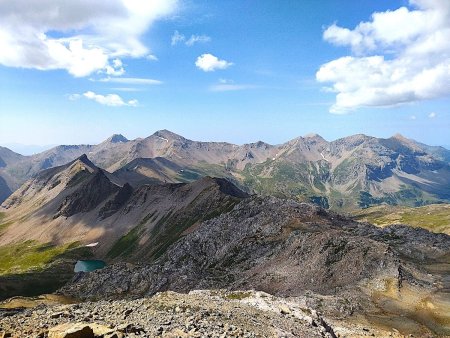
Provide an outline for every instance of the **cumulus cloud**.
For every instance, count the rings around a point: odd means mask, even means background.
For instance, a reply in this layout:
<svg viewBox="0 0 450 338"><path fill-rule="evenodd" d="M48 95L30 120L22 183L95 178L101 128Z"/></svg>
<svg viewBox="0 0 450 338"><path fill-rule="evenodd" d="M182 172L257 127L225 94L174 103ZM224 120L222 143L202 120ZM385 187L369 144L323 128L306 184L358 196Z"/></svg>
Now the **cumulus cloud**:
<svg viewBox="0 0 450 338"><path fill-rule="evenodd" d="M138 100L134 99L126 101L116 94L109 94L105 95L97 94L92 91L88 91L82 94L73 94L69 95L69 100L75 100L79 99L83 97L87 99L92 100L100 104L113 107L128 106L136 107L138 104Z"/></svg>
<svg viewBox="0 0 450 338"><path fill-rule="evenodd" d="M323 38L334 45L351 47L352 55L339 58L321 66L316 75L317 81L332 84L325 89L336 93L336 102L329 110L334 113L344 113L363 107L388 107L418 101L442 97L450 95L450 2L438 0L410 0L410 8L402 7L393 11L373 13L371 21L361 23L353 29L344 28L334 24L324 31Z"/></svg>
<svg viewBox="0 0 450 338"><path fill-rule="evenodd" d="M430 118L434 118L438 115L434 112L430 112L432 113L429 113L428 117Z"/></svg>
<svg viewBox="0 0 450 338"><path fill-rule="evenodd" d="M112 59L111 65L107 65L105 68L106 70L106 74L109 75L116 76L120 76L124 74L125 72L122 61L119 59L114 59L113 61Z"/></svg>
<svg viewBox="0 0 450 338"><path fill-rule="evenodd" d="M172 36L171 39L171 45L174 46L180 43L184 43L185 45L190 47L197 43L206 43L211 41L210 37L206 35L191 35L189 39L187 39L185 35L176 30Z"/></svg>
<svg viewBox="0 0 450 338"><path fill-rule="evenodd" d="M220 59L213 55L208 53L209 54L203 54L196 59L195 65L200 69L206 72L209 72L214 71L220 69L225 69L233 65L233 63L224 60L220 60Z"/></svg>
<svg viewBox="0 0 450 338"><path fill-rule="evenodd" d="M74 76L83 77L97 71L101 71L113 76L122 75L125 71L119 58L128 57L145 57L149 51L140 38L156 20L169 14L175 10L177 0L154 0L150 1L130 0L99 0L95 1L83 0L15 0L13 1L0 1L0 64L11 67L32 68L41 70L64 69Z"/></svg>

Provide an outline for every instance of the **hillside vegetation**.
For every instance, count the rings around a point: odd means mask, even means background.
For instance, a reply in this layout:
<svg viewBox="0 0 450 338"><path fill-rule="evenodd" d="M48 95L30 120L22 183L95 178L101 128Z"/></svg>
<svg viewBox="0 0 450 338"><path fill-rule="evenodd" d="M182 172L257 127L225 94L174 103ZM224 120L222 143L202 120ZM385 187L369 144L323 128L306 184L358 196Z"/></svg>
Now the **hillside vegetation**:
<svg viewBox="0 0 450 338"><path fill-rule="evenodd" d="M450 204L434 204L425 206L412 208L412 207L389 206L387 205L375 206L355 212L354 216L355 220L368 222L382 227L394 224L407 224L414 227L421 227L433 232L440 233L444 233L450 235Z"/></svg>

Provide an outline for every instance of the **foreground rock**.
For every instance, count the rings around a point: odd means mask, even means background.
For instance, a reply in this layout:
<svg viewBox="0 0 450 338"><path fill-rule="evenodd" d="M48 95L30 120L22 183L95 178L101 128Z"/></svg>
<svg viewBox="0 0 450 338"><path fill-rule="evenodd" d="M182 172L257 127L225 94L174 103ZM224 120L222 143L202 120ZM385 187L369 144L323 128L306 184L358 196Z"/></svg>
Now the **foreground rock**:
<svg viewBox="0 0 450 338"><path fill-rule="evenodd" d="M42 306L5 316L1 319L0 332L8 333L15 337L51 337L55 338L84 337L234 337L335 337L334 329L319 315L313 310L306 307L301 308L299 303L291 303L264 293L251 291L228 293L221 291L194 291L189 294L179 294L171 292L160 293L151 298L145 298L129 301L110 301L90 302L72 305Z"/></svg>
<svg viewBox="0 0 450 338"><path fill-rule="evenodd" d="M88 337L254 337L367 337L373 336L382 337L403 337L398 331L374 327L356 316L351 322L323 317L319 312L309 306L311 300L320 301L320 296L311 295L286 299L272 296L264 292L248 291L228 292L224 290L196 290L186 294L171 292L159 293L153 297L129 300L89 302L79 304L50 306L41 305L33 309L10 312L0 312L0 336L53 338Z"/></svg>

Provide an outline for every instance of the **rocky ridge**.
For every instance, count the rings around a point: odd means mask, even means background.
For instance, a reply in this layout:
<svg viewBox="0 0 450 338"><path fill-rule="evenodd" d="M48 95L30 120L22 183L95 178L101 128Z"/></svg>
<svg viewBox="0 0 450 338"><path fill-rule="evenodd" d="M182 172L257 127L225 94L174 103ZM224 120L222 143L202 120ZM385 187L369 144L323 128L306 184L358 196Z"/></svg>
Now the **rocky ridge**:
<svg viewBox="0 0 450 338"><path fill-rule="evenodd" d="M76 283L67 285L61 292L79 298L101 298L150 295L165 290L185 291L208 288L255 289L265 291L276 295L293 296L307 290L323 293L335 292L352 288L361 283L389 278L397 280L401 268L404 276L416 276L411 279L414 283L432 284L430 278L421 270L420 265L448 254L450 249L449 235L433 234L421 229L413 229L406 226L393 226L382 229L368 224L358 223L310 204L268 197L264 198L254 197L243 201L230 212L200 224L191 232L169 247L166 252L152 265L131 265L125 264L113 265L78 278Z"/></svg>
<svg viewBox="0 0 450 338"><path fill-rule="evenodd" d="M114 135L97 145L60 146L36 155L25 157L16 154L3 168L0 160L0 175L5 181L8 189L4 188L0 195L7 196L40 170L68 163L83 154L87 154L94 164L110 172L115 172L133 186L157 182L189 182L204 176L224 177L245 189L263 194L310 200L323 206L348 209L383 203L404 205L427 204L438 201L450 201L450 167L449 163L450 151L440 147L427 146L398 135L385 139L361 135L355 135L329 142L318 135L299 137L279 145L270 145L261 141L242 145L235 145L224 142L202 142L190 140L166 130L161 130L145 138L130 141L121 135Z"/></svg>

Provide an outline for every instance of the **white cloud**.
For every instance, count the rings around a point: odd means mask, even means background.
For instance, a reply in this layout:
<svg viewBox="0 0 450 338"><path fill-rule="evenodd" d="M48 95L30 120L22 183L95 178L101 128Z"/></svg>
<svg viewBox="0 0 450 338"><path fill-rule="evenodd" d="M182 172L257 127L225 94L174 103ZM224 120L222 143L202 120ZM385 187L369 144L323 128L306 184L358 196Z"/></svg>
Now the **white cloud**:
<svg viewBox="0 0 450 338"><path fill-rule="evenodd" d="M79 99L80 97L81 99L81 95L79 94L69 94L68 97L70 101L74 101Z"/></svg>
<svg viewBox="0 0 450 338"><path fill-rule="evenodd" d="M144 90L142 88L126 87L113 87L115 88L111 88L111 90L127 92L139 92Z"/></svg>
<svg viewBox="0 0 450 338"><path fill-rule="evenodd" d="M410 8L402 7L396 10L372 14L372 21L361 23L352 30L333 24L325 30L323 36L326 41L339 46L347 46L351 48L353 55L342 57L322 65L316 75L318 82L333 83L329 89L336 93L336 102L329 110L334 113L343 113L363 107L385 107L446 96L450 96L450 2L438 0L410 0Z"/></svg>
<svg viewBox="0 0 450 338"><path fill-rule="evenodd" d="M410 118L412 120L416 120L417 118L415 115L411 115Z"/></svg>
<svg viewBox="0 0 450 338"><path fill-rule="evenodd" d="M182 34L181 34L176 30L172 36L171 39L171 45L174 46L181 42L185 41L185 36Z"/></svg>
<svg viewBox="0 0 450 338"><path fill-rule="evenodd" d="M195 64L198 68L206 72L209 72L214 71L218 69L225 69L232 65L233 65L233 63L223 60L218 59L217 57L211 54L204 54L200 56L196 60Z"/></svg>
<svg viewBox="0 0 450 338"><path fill-rule="evenodd" d="M220 83L210 86L210 91L218 92L231 91L235 91L251 89L257 88L257 86L248 84L237 84L233 82L235 81L228 79L224 79L222 78L217 81Z"/></svg>
<svg viewBox="0 0 450 338"><path fill-rule="evenodd" d="M428 117L430 118L434 118L438 115L434 112L430 112L432 113L429 113Z"/></svg>
<svg viewBox="0 0 450 338"><path fill-rule="evenodd" d="M83 0L15 0L13 1L0 1L0 64L11 67L32 68L41 70L64 69L74 76L83 77L99 70L110 75L122 75L124 71L120 59L126 57L145 57L149 52L147 47L141 42L140 38L156 20L173 12L178 0L155 0L151 1L129 0L99 0L95 1Z"/></svg>
<svg viewBox="0 0 450 338"><path fill-rule="evenodd" d="M242 90L253 89L257 87L253 85L241 84L217 84L210 87L210 90L216 92L233 91L237 91Z"/></svg>
<svg viewBox="0 0 450 338"><path fill-rule="evenodd" d="M116 76L120 76L124 74L125 72L122 61L119 59L115 59L113 60L112 61L112 65L107 65L106 68L106 74L109 75Z"/></svg>
<svg viewBox="0 0 450 338"><path fill-rule="evenodd" d="M100 104L113 107L128 106L136 107L138 104L138 100L134 99L126 101L116 94L109 94L105 95L97 94L91 91L88 91L82 94L72 94L68 95L69 100L74 101L83 98L83 97L87 99L92 100Z"/></svg>
<svg viewBox="0 0 450 338"><path fill-rule="evenodd" d="M115 78L107 77L109 78L105 78L98 80L101 82L108 82L125 84L142 85L159 85L163 83L163 82L158 80L146 78L134 78L126 77L128 78L123 77Z"/></svg>
<svg viewBox="0 0 450 338"><path fill-rule="evenodd" d="M206 43L211 41L211 39L209 36L203 35L191 35L191 37L184 43L188 46L192 46L196 43Z"/></svg>
<svg viewBox="0 0 450 338"><path fill-rule="evenodd" d="M185 45L190 47L197 43L206 43L211 41L210 37L206 35L191 35L189 39L188 38L187 40L185 35L180 33L176 30L172 36L171 39L171 45L174 46L180 43L184 43Z"/></svg>
<svg viewBox="0 0 450 338"><path fill-rule="evenodd" d="M83 97L94 101L98 103L103 105L115 107L124 106L133 106L133 107L137 106L138 102L137 100L133 99L128 101L124 101L119 95L115 94L109 94L105 95L97 94L91 91L86 91L88 92L83 93Z"/></svg>
<svg viewBox="0 0 450 338"><path fill-rule="evenodd" d="M150 54L146 56L146 59L152 61L158 61L158 59L155 55L151 54Z"/></svg>

